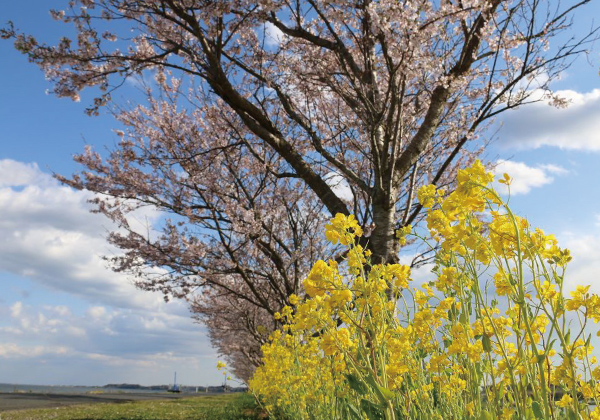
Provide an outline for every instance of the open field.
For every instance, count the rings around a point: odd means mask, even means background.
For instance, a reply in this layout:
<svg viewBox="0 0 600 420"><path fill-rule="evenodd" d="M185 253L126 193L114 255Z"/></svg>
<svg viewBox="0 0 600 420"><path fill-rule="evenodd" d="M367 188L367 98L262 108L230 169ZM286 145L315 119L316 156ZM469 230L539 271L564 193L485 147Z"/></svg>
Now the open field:
<svg viewBox="0 0 600 420"><path fill-rule="evenodd" d="M182 395L160 394L156 395L140 394L103 394L96 395L54 394L13 394L5 393L0 395L0 420L7 420L253 420L259 418L253 398L247 394Z"/></svg>

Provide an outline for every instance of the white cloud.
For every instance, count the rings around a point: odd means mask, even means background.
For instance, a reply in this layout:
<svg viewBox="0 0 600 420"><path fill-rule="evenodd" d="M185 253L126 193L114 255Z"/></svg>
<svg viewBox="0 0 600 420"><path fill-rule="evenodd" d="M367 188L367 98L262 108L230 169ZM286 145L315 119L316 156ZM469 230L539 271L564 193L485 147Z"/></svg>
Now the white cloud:
<svg viewBox="0 0 600 420"><path fill-rule="evenodd" d="M271 47L278 46L282 41L284 36L285 36L281 30L271 23L267 22L264 26L264 40L266 45Z"/></svg>
<svg viewBox="0 0 600 420"><path fill-rule="evenodd" d="M43 356L51 354L52 355L64 355L68 353L68 349L64 347L49 347L37 345L38 346L20 346L14 343L0 343L0 358L27 358Z"/></svg>
<svg viewBox="0 0 600 420"><path fill-rule="evenodd" d="M164 302L162 295L138 290L126 276L108 269L101 255L113 255L119 251L107 243L105 237L108 231L116 228L103 216L89 213L91 193L73 190L60 184L36 165L0 159L0 271L27 278L33 283L32 293L36 296L35 304L28 302L29 297L5 295L0 307L0 376L9 381L42 383L99 384L110 382L166 383L174 370L187 369L191 377L188 383L215 384L220 377L216 369L216 356L202 327L194 323L184 301ZM129 219L141 229L156 222L161 215L145 208ZM64 301L57 305L39 291L41 287L58 292ZM78 372L85 372L85 379L78 379Z"/></svg>
<svg viewBox="0 0 600 420"><path fill-rule="evenodd" d="M538 167L547 172L552 173L558 175L564 175L569 173L570 172L566 169L557 165L551 164L540 164L542 165L538 165Z"/></svg>
<svg viewBox="0 0 600 420"><path fill-rule="evenodd" d="M343 176L334 172L330 172L324 176L324 179L327 184L338 197L343 200L350 202L354 201L354 197L348 183Z"/></svg>
<svg viewBox="0 0 600 420"><path fill-rule="evenodd" d="M103 255L113 255L119 251L109 245L105 238L108 230L117 228L102 216L90 213L90 205L87 201L93 196L89 191L78 191L61 185L49 175L40 171L37 165L4 160L0 160L0 255L0 269L29 278L47 287L80 296L90 301L120 307L133 307L158 308L163 304L162 296L137 290L125 275L112 272L106 266ZM134 226L144 229L159 217L158 213L145 209L131 216L130 220ZM23 174L17 177L15 173Z"/></svg>
<svg viewBox="0 0 600 420"><path fill-rule="evenodd" d="M600 89L595 89L590 92L582 93L570 90L557 91L556 94L570 101L570 106L562 110L551 106L544 102L532 104L504 113L501 121L503 125L498 134L500 139L499 144L507 148L512 148L521 150L538 148L544 146L551 146L563 149L578 150L600 151L600 101Z"/></svg>
<svg viewBox="0 0 600 420"><path fill-rule="evenodd" d="M0 188L5 187L18 187L25 186L29 184L46 183L48 177L44 176L36 163L26 164L9 159L0 160Z"/></svg>
<svg viewBox="0 0 600 420"><path fill-rule="evenodd" d="M89 317L95 320L98 320L105 316L107 311L105 307L99 306L93 306L88 309L86 313Z"/></svg>
<svg viewBox="0 0 600 420"><path fill-rule="evenodd" d="M213 352L197 337L202 329L188 316L174 315L175 311L163 310L158 312L130 309L109 309L102 307L89 307L84 314L74 314L69 310L65 311L63 305L44 305L40 307L19 302L11 306L13 317L0 323L0 331L3 335L3 341L8 342L16 338L21 342L36 342L43 341L46 345L65 346L73 351L84 353L92 352L113 355L136 354L141 357L176 350L179 356ZM184 306L184 302L173 302L168 305L174 308Z"/></svg>
<svg viewBox="0 0 600 420"><path fill-rule="evenodd" d="M526 194L530 192L532 188L540 187L552 183L554 179L550 174L561 175L568 173L567 169L551 164L538 165L535 167L529 166L522 162L507 161L501 159L496 162L493 172L497 179L501 178L505 172L513 179L510 186L510 194L515 195ZM495 187L501 194L505 194L509 191L506 186L495 182Z"/></svg>
<svg viewBox="0 0 600 420"><path fill-rule="evenodd" d="M10 308L11 316L13 318L17 318L20 316L22 309L22 302L18 301L19 302L15 302Z"/></svg>
<svg viewBox="0 0 600 420"><path fill-rule="evenodd" d="M63 305L54 306L48 305L43 305L44 310L57 315L60 316L67 316L71 314L70 310L67 306Z"/></svg>
<svg viewBox="0 0 600 420"><path fill-rule="evenodd" d="M559 236L559 246L569 249L573 258L569 264L566 272L564 288L567 296L569 291L575 290L577 285L591 285L590 292L600 294L600 234L595 233L589 234L582 234L566 233Z"/></svg>
<svg viewBox="0 0 600 420"><path fill-rule="evenodd" d="M98 371L95 382L90 378L76 379L78 370L73 370L67 383L101 384L111 382L166 383L168 376L162 379L150 373L166 369L172 370L185 368L190 377L188 382L198 384L217 384L220 376L215 367L217 357L202 329L187 316L177 315L178 310L148 311L132 309L108 309L104 307L90 306L81 314L75 314L63 305L35 305L18 302L11 306L11 310L18 309L18 316L0 321L0 376L5 378L14 366L27 361L28 365L17 378L22 382L24 376L33 376L41 364L47 363L56 366L79 364L85 372ZM172 302L168 305L180 309L186 305L182 302ZM146 373L136 370L142 367L149 369ZM40 376L33 381L38 383L44 378Z"/></svg>
<svg viewBox="0 0 600 420"><path fill-rule="evenodd" d="M181 357L168 353L158 353L151 356L127 357L107 355L100 353L83 353L68 351L61 354L61 349L39 346L19 346L12 343L0 345L0 371L3 379L13 377L23 384L56 385L66 384L87 385L101 385L111 383L137 383L145 385L170 384L173 379L173 372L177 371L178 383L185 385L219 385L222 381L223 376L215 367L217 359L215 355L206 356L201 354ZM1 354L4 349L10 357L8 364Z"/></svg>
<svg viewBox="0 0 600 420"><path fill-rule="evenodd" d="M98 361L107 366L120 367L131 367L132 364L138 366L147 368L151 368L156 364L149 360L137 359L128 359L121 357L112 356L103 354L93 353L88 353L84 356L92 360Z"/></svg>

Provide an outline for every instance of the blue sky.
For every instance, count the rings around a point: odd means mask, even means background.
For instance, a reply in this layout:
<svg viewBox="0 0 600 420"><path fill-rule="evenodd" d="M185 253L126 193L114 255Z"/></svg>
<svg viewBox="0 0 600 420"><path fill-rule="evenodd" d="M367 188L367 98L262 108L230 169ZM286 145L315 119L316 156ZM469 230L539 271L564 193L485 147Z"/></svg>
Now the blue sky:
<svg viewBox="0 0 600 420"><path fill-rule="evenodd" d="M175 370L181 383L199 385L220 384L223 376L214 368L218 359L202 327L191 320L185 304L178 302L165 303L160 296L136 290L124 276L109 272L100 256L115 252L103 239L110 226L103 217L88 213L87 195L60 185L51 177L52 173L70 174L79 170L71 157L89 143L100 150L119 141L112 130L116 125L110 116L88 117L82 112L92 97L84 93L79 104L44 94L49 87L40 70L5 42L0 42L2 88L0 102L0 263L0 383L70 384L97 385L113 382L150 384L169 383ZM554 86L572 100L572 106L561 111L542 103L506 113L498 123L502 125L485 157L502 162L497 170L509 172L515 179L511 201L515 210L546 231L554 233L562 245L570 248L574 257L569 273L569 285L590 284L600 294L600 195L597 183L600 178L600 45L595 45L589 57L579 59ZM49 41L56 40L65 31L65 26L51 20L47 11L49 7L62 8L66 1L31 0L26 2L7 2L3 7L2 21L13 20L17 27ZM578 15L577 27L586 30L593 16L600 16L600 7L597 2ZM126 98L136 94L133 83L115 94ZM138 214L140 220L157 218L152 213Z"/></svg>

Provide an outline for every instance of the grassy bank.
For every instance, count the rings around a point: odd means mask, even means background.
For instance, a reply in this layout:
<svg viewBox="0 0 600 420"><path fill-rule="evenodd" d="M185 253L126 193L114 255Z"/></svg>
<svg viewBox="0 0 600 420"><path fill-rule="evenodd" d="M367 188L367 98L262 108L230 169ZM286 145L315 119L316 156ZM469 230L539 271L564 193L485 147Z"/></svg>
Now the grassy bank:
<svg viewBox="0 0 600 420"><path fill-rule="evenodd" d="M153 401L143 401L86 405L76 405L67 407L44 409L10 411L2 413L0 419L5 420L256 420L261 418L258 414L253 398L247 394L226 394L228 395L194 397L175 400Z"/></svg>

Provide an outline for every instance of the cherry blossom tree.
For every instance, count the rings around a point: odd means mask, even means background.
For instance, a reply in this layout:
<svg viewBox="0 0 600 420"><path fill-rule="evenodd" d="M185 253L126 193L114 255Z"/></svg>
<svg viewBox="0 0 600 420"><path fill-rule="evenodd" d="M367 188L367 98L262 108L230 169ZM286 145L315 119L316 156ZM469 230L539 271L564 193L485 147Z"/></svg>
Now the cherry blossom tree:
<svg viewBox="0 0 600 420"><path fill-rule="evenodd" d="M187 298L196 314L208 327L214 345L229 358L238 377L247 379L258 360L259 347L273 327L273 316L293 294L301 294L301 280L317 257L336 255L320 234L324 220L337 213L354 214L367 232L363 245L371 250L374 263L398 261L397 229L418 221L422 210L415 198L415 190L425 183L451 187L457 168L474 158L484 145L476 139L492 118L504 111L535 101L550 100L559 106L565 105L548 87L595 36L595 29L580 39L559 36L569 29L573 12L590 0L562 4L544 0L331 0L248 1L242 0L71 0L65 10L51 11L53 18L75 26L76 39L64 38L56 45L47 45L9 25L0 33L44 70L57 96L79 100L79 92L88 87L97 95L88 112L94 115L107 104L125 130L118 132L121 142L105 157L90 148L76 158L85 168L82 173L60 180L76 188L97 192L96 210L120 224L121 230L110 233L109 240L123 250L123 255L111 257L114 269L133 274L140 288L162 291L166 297ZM141 206L154 206L165 215L159 232L140 232L128 224L126 214ZM133 106L117 103L111 94L129 78L144 77L146 102Z"/></svg>

